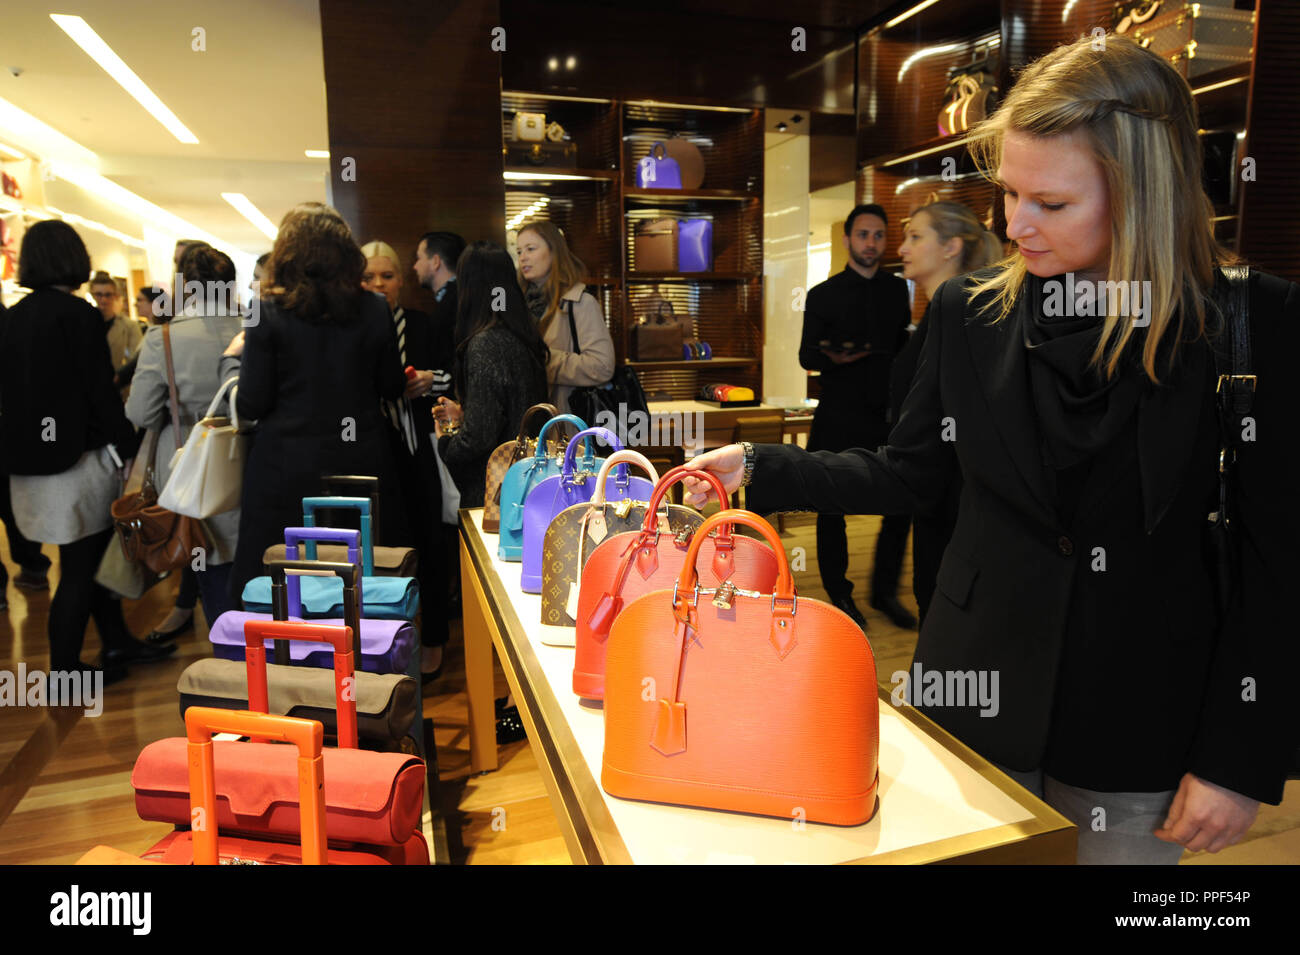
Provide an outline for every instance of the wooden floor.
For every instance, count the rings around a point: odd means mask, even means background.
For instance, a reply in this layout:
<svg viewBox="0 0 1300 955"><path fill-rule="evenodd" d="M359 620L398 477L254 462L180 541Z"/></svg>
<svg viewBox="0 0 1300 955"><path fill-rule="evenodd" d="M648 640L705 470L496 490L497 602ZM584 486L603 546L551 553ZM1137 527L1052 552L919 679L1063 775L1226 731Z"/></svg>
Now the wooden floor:
<svg viewBox="0 0 1300 955"><path fill-rule="evenodd" d="M208 654L206 628L199 611L195 632L182 638L179 652L167 662L135 667L125 682L106 689L103 715L92 719L77 711L0 708L0 864L69 863L95 844L105 843L138 854L164 835L169 827L137 819L129 779L134 759L144 745L159 738L184 734L177 703L176 679L187 664ZM434 719L441 779L440 806L446 819L452 860L462 864L566 864L570 861L527 741L501 748L501 769L481 776L470 774L462 648L458 622L454 625L443 678L425 696L425 715ZM917 633L899 629L867 605L867 585L880 518L849 517L851 579L856 583L855 596L869 623L868 631L882 685L889 686L891 673L908 667ZM1281 807L1263 806L1257 823L1241 844L1216 855L1185 854L1183 864L1300 864L1300 782L1292 782ZM10 584L8 616L0 615L0 669L14 670L20 660L30 668L47 668L46 631L50 593L28 594ZM815 535L811 515L787 518L786 548L804 547L807 565L795 580L800 594L825 599L816 568ZM131 631L142 635L164 616L174 598L175 582L167 581L139 601L125 604ZM909 549L899 597L912 611ZM82 659L92 661L100 648L92 626ZM52 585L58 576L56 547L45 550L57 562L50 575ZM6 548L1 553L13 578L17 573ZM506 693L505 678L497 671L498 696Z"/></svg>

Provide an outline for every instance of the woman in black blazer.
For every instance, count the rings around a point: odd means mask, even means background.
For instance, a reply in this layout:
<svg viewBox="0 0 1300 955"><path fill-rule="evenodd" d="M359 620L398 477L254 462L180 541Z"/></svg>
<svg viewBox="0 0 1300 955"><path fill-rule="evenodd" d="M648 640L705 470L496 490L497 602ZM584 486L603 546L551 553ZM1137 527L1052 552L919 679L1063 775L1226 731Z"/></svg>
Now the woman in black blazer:
<svg viewBox="0 0 1300 955"><path fill-rule="evenodd" d="M50 668L53 672L83 669L80 654L88 620L93 616L104 647L102 662L105 683L124 676L127 662L162 658L176 649L174 644L159 648L138 642L127 632L118 598L93 580L113 533L109 506L120 491L119 466L135 453L138 441L115 387L103 321L97 309L71 292L89 278L90 262L83 242L72 227L56 219L33 224L24 237L20 253L19 283L33 290L0 320L0 438L14 516L25 537L59 546L60 581L51 600L49 616Z"/></svg>
<svg viewBox="0 0 1300 955"><path fill-rule="evenodd" d="M303 203L285 215L267 264L257 308L245 322L237 401L239 418L257 422L245 468L241 518L232 579L232 593L237 601L247 581L263 573L263 552L272 544L283 543L283 528L302 523L302 498L321 493L323 474L366 474L379 476L383 527L376 530L385 543L407 543L405 512L380 399L399 399L406 383L389 310L383 297L360 289L366 261L340 214L322 203ZM229 355L242 346L232 343Z"/></svg>
<svg viewBox="0 0 1300 955"><path fill-rule="evenodd" d="M730 447L701 456L692 466L713 470L731 490L751 475L749 506L760 512L803 509L840 513L903 513L934 505L952 474L963 480L956 528L938 571L938 590L922 628L906 694L903 673L893 674L896 701L908 698L969 745L1039 792L1079 826L1079 861L1173 863L1185 849L1218 851L1242 838L1262 802L1279 803L1295 738L1295 630L1283 601L1300 573L1294 492L1300 481L1293 416L1300 403L1291 366L1300 350L1300 285L1256 272L1248 283L1256 387L1236 460L1231 498L1239 580L1228 607L1219 606L1206 514L1217 507L1219 440L1213 354L1224 321L1211 299L1218 264L1232 259L1212 241L1211 206L1202 191L1195 105L1186 82L1162 59L1122 37L1106 37L1098 50L1089 37L1059 48L1027 68L1001 108L972 134L979 167L1006 192L1007 236L1019 244L1018 254L992 268L945 282L928 308L929 333L901 418L881 452L807 453L789 446ZM1106 278L1143 283L1140 307L1127 309ZM978 702L946 692L972 676L994 692ZM1110 307L1091 318L1088 295L1104 292ZM704 501L708 485L692 481L691 500Z"/></svg>

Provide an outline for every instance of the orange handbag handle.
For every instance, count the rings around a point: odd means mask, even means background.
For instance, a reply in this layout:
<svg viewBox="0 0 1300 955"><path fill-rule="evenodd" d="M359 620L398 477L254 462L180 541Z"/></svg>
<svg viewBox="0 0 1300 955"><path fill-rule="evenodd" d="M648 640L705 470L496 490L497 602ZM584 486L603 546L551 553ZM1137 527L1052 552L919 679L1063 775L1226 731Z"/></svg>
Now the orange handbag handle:
<svg viewBox="0 0 1300 955"><path fill-rule="evenodd" d="M332 626L291 621L249 620L244 623L249 710L264 713L270 711L265 646L265 638L322 642L332 644L339 748L359 749L352 628L345 626Z"/></svg>
<svg viewBox="0 0 1300 955"><path fill-rule="evenodd" d="M671 469L662 476L657 483L647 509L642 529L644 533L653 534L657 527L657 512L670 487L688 477L694 477L708 481L718 496L719 502L727 501L728 497L725 487L717 476L710 471L688 468L682 465ZM720 531L720 536L730 536L730 528L725 531Z"/></svg>
<svg viewBox="0 0 1300 955"><path fill-rule="evenodd" d="M319 721L208 707L190 707L185 715L194 854L194 864L215 865L219 863L213 742L211 736L215 733L231 733L292 743L298 748L299 804L300 809L302 858L303 864L324 865L326 860L325 797L323 775L323 727Z"/></svg>

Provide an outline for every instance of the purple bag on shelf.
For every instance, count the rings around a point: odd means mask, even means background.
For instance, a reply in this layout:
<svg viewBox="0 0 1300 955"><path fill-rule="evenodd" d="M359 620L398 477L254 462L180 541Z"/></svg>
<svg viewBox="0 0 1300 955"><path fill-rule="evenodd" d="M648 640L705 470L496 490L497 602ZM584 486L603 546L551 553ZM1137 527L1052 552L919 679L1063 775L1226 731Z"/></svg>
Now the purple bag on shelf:
<svg viewBox="0 0 1300 955"><path fill-rule="evenodd" d="M676 160L668 156L665 144L657 141L651 148L650 153L639 161L637 168L637 187L642 188L665 189L681 189L682 185L680 167Z"/></svg>
<svg viewBox="0 0 1300 955"><path fill-rule="evenodd" d="M706 272L712 270L712 240L713 222L708 219L683 219L678 222L678 272Z"/></svg>

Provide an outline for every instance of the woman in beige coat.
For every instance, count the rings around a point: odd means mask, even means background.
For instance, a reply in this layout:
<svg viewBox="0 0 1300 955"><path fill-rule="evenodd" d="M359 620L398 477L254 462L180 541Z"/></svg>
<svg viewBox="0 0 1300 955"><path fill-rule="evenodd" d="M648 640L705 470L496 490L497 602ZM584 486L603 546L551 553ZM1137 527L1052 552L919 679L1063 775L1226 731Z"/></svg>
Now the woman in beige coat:
<svg viewBox="0 0 1300 955"><path fill-rule="evenodd" d="M188 249L179 265L187 288L197 282L204 288L203 302L173 302L175 313L169 324L181 432L179 439L183 446L192 425L202 418L222 382L218 374L222 351L240 331L240 314L234 295L236 271L229 257L205 245ZM138 427L161 428L155 460L156 483L160 491L169 477L177 440L173 432L162 326L154 326L146 333L125 414ZM240 513L237 509L210 517L204 522L211 544L201 569L195 567L203 607L209 624L223 611L234 608L226 589L237 541Z"/></svg>
<svg viewBox="0 0 1300 955"><path fill-rule="evenodd" d="M569 411L568 398L575 387L602 385L610 381L615 369L615 351L599 302L585 287L585 266L571 252L560 230L549 221L539 220L525 224L519 231L517 242L519 277L529 309L550 352L547 374L551 401L561 412Z"/></svg>

